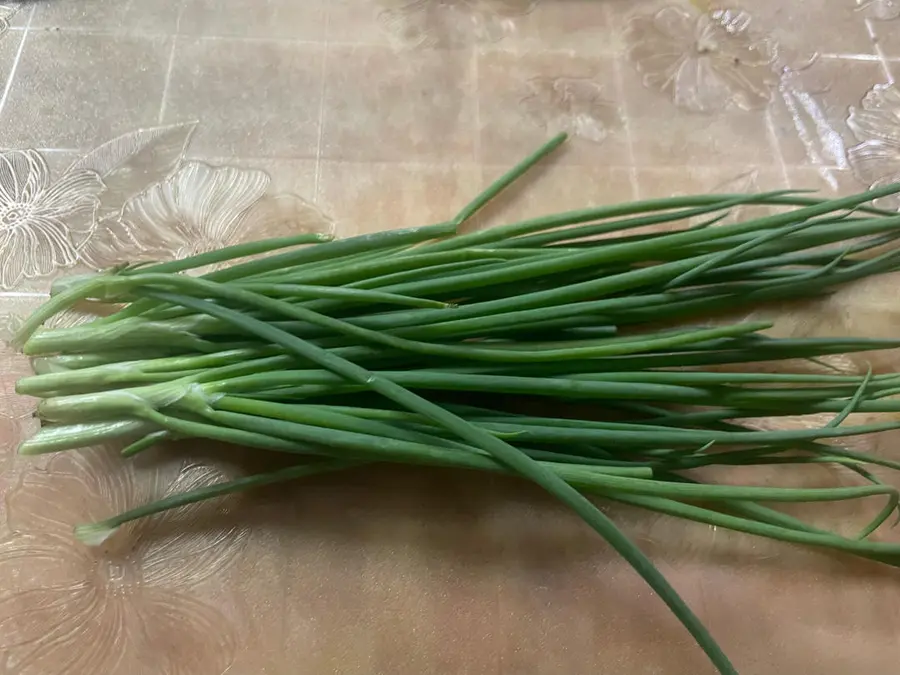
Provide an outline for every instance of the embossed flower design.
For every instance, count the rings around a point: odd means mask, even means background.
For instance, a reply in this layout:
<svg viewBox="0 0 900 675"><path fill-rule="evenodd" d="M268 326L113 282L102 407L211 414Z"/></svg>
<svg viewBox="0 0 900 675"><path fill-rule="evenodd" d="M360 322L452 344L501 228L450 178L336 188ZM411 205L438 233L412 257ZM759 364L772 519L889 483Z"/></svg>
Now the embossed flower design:
<svg viewBox="0 0 900 675"><path fill-rule="evenodd" d="M878 20L885 21L897 19L900 15L900 0L866 0L860 4L860 9L864 11L868 17Z"/></svg>
<svg viewBox="0 0 900 675"><path fill-rule="evenodd" d="M269 176L263 171L229 167L215 167L199 162L186 162L171 179L156 184L126 204L122 216L123 222L132 229L167 242L175 257L180 258L221 247L235 242L247 211L265 195L269 182Z"/></svg>
<svg viewBox="0 0 900 675"><path fill-rule="evenodd" d="M380 13L379 18L390 35L405 47L451 47L471 44L496 42L515 30L515 20L531 12L541 0L382 0L382 4L387 5Z"/></svg>
<svg viewBox="0 0 900 675"><path fill-rule="evenodd" d="M587 78L547 77L537 77L528 80L527 85L531 93L522 100L522 105L526 115L541 127L557 132L562 130L598 143L603 141L612 129L621 124L617 106L604 96L604 91L601 85Z"/></svg>
<svg viewBox="0 0 900 675"><path fill-rule="evenodd" d="M10 29L10 19L22 8L18 6L0 5L0 38Z"/></svg>
<svg viewBox="0 0 900 675"><path fill-rule="evenodd" d="M855 174L860 180L873 188L900 182L900 89L894 84L880 84L873 87L863 99L859 108L851 107L847 123L859 143L847 151L848 160ZM879 207L900 210L900 197L894 195L877 201Z"/></svg>
<svg viewBox="0 0 900 675"><path fill-rule="evenodd" d="M774 70L777 55L775 46L770 40L757 38L749 32L750 18L745 12L732 10L717 10L707 13L698 13L670 5L653 14L638 16L631 21L627 30L630 59L641 74L645 85L669 95L678 107L697 112L712 112L734 107L746 110L765 107L770 101L779 79Z"/></svg>
<svg viewBox="0 0 900 675"><path fill-rule="evenodd" d="M258 238L330 229L330 220L311 205L292 195L267 195L270 179L264 171L230 166L215 167L201 162L190 161L184 163L173 176L153 185L125 203L120 220L92 242L90 263L96 267L108 267L123 261L181 258Z"/></svg>
<svg viewBox="0 0 900 675"><path fill-rule="evenodd" d="M4 655L8 675L68 675L73 673L199 675L222 675L234 658L237 639L235 620L201 599L198 589L232 562L245 540L244 530L212 530L206 521L200 522L200 506L138 522L134 528L121 530L100 551L79 545L71 531L74 524L96 520L169 493L179 492L223 479L215 469L194 465L182 466L171 473L136 474L129 466L100 449L56 455L45 470L31 470L7 496L7 516L11 536L0 544L0 576L5 582L0 593L0 664Z"/></svg>
<svg viewBox="0 0 900 675"><path fill-rule="evenodd" d="M51 181L49 168L41 155L35 150L0 152L0 289L14 289L24 280L46 276L56 270L74 265L77 261L78 245L90 235L99 196L106 188L97 174L90 171L70 171L55 183Z"/></svg>

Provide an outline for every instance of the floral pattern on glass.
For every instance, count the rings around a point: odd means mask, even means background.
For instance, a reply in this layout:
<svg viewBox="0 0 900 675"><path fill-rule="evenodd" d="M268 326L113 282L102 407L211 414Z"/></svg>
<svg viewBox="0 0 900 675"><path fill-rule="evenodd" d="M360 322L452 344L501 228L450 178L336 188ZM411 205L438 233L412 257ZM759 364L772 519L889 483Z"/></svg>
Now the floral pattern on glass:
<svg viewBox="0 0 900 675"><path fill-rule="evenodd" d="M215 167L202 162L185 160L184 156L196 124L183 124L137 131L110 142L87 157L89 165L100 165L99 173L116 176L116 189L111 191L94 236L82 252L82 258L92 268L101 269L127 261L163 260L183 257L262 237L332 230L332 221L310 204L293 195L273 195L268 192L272 180L264 171L230 166ZM134 180L149 173L151 180Z"/></svg>
<svg viewBox="0 0 900 675"><path fill-rule="evenodd" d="M87 548L73 539L72 526L92 521L151 500L223 480L223 471L187 462L141 474L107 448L56 455L45 469L29 469L6 497L9 537L0 543L0 578L7 580L0 592L0 653L6 657L6 673L13 675L61 675L71 673L166 673L170 675L219 675L227 670L235 656L242 622L220 600L215 606L204 601L204 583L224 572L245 545L247 531L228 522L229 502L220 502L214 507L198 505L162 514L122 529L100 549Z"/></svg>
<svg viewBox="0 0 900 675"><path fill-rule="evenodd" d="M858 143L847 150L849 163L858 179L873 188L900 182L900 89L894 84L880 84L875 86L866 94L859 107L850 107L847 123ZM878 206L900 211L900 197L893 195L877 201Z"/></svg>
<svg viewBox="0 0 900 675"><path fill-rule="evenodd" d="M130 262L156 258L182 258L253 239L305 232L330 230L331 221L314 207L298 197L291 195L267 195L270 179L264 171L227 166L216 167L200 162L190 161L184 163L172 177L155 185L126 203L120 219L109 225L114 240L131 242L132 253L127 257ZM112 265L123 258L121 253L112 250L105 258L92 251L90 261L97 267Z"/></svg>
<svg viewBox="0 0 900 675"><path fill-rule="evenodd" d="M746 110L764 108L771 100L779 79L774 69L777 59L777 47L771 40L755 35L750 28L750 16L743 11L722 9L702 13L675 6L667 6L652 14L637 16L629 22L626 33L629 58L641 75L645 85L669 96L677 106L695 112L709 113L734 108Z"/></svg>
<svg viewBox="0 0 900 675"><path fill-rule="evenodd" d="M379 15L379 20L393 40L404 47L456 47L474 44L495 42L514 32L516 19L528 15L541 0L381 0L384 6Z"/></svg>
<svg viewBox="0 0 900 675"><path fill-rule="evenodd" d="M551 133L566 131L575 136L599 143L603 141L612 130L622 126L617 105L606 96L602 86L588 78L546 77L536 77L528 80L526 84L530 92L522 101L522 108L528 118Z"/></svg>
<svg viewBox="0 0 900 675"><path fill-rule="evenodd" d="M810 87L806 81L806 71L819 60L815 59L798 67L783 66L778 91L784 111L790 117L791 123L811 165L816 167L823 181L833 190L838 189L838 183L833 167L839 170L848 169L845 140L828 113L828 87Z"/></svg>
<svg viewBox="0 0 900 675"><path fill-rule="evenodd" d="M136 130L99 146L69 167L60 178L53 180L45 158L35 149L0 152L0 290L20 290L27 281L46 281L62 271L78 266L101 270L124 262L167 260L267 236L283 236L305 232L331 232L333 222L311 204L292 194L270 194L271 178L263 171L232 166L214 167L201 162L184 160L196 123L190 123Z"/></svg>
<svg viewBox="0 0 900 675"><path fill-rule="evenodd" d="M265 194L269 179L265 172L254 170L243 170L232 167L213 167L200 162L187 162L168 180L158 183L126 203L122 214L121 223L134 239L155 240L159 247L170 246L175 258L182 258L235 242L245 212Z"/></svg>
<svg viewBox="0 0 900 675"><path fill-rule="evenodd" d="M10 21L19 11L23 7L20 5L0 5L0 38L10 29Z"/></svg>
<svg viewBox="0 0 900 675"><path fill-rule="evenodd" d="M9 289L19 286L24 280L45 277L55 271L72 267L78 262L78 247L91 236L95 213L99 205L99 195L106 189L96 172L74 169L55 182L51 182L50 171L44 158L35 150L0 152L0 288Z"/></svg>
<svg viewBox="0 0 900 675"><path fill-rule="evenodd" d="M888 21L900 18L900 0L863 0L860 5L860 9L864 12L867 17L881 21Z"/></svg>

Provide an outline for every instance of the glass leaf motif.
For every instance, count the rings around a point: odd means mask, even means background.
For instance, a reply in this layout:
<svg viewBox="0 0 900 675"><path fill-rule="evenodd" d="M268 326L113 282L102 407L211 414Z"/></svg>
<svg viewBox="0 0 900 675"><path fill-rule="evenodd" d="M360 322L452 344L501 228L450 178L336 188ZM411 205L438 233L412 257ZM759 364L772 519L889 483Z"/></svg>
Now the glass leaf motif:
<svg viewBox="0 0 900 675"><path fill-rule="evenodd" d="M21 10L23 5L0 5L0 38L10 29L10 20Z"/></svg>
<svg viewBox="0 0 900 675"><path fill-rule="evenodd" d="M142 574L147 583L163 587L189 588L218 575L228 567L246 542L248 531L231 523L236 499L220 499L189 505L167 513L164 517L154 518L139 524L141 528L138 539L141 544ZM163 487L162 496L171 496L236 478L217 466L188 461ZM195 527L198 522L204 523L203 529Z"/></svg>
<svg viewBox="0 0 900 675"><path fill-rule="evenodd" d="M233 243L246 211L265 194L270 180L265 172L257 170L246 170L233 167L213 167L201 162L190 161L183 164L172 177L156 184L127 202L124 206L121 217L115 224L130 240L140 242L141 249L128 259L135 262L165 257L180 258ZM120 259L103 259L106 265L116 264Z"/></svg>
<svg viewBox="0 0 900 675"><path fill-rule="evenodd" d="M784 67L778 87L778 92L801 143L811 164L816 167L823 180L835 191L839 186L833 172L829 167L845 170L848 166L845 144L841 134L833 125L821 100L822 90L814 91L804 83L803 71L814 63L816 59L799 68Z"/></svg>
<svg viewBox="0 0 900 675"><path fill-rule="evenodd" d="M216 167L200 162L187 161L173 175L125 203L120 219L106 223L107 229L97 248L88 254L91 264L98 268L114 265L123 260L122 242L131 242L126 259L132 262L186 257L222 247L265 237L284 236L306 232L331 232L333 222L308 202L289 194L272 195L267 193L271 178L264 171L230 166Z"/></svg>
<svg viewBox="0 0 900 675"><path fill-rule="evenodd" d="M652 14L638 15L631 20L626 31L629 58L642 77L645 86L667 94L677 106L693 112L711 113L731 108L746 110L764 108L771 100L779 79L773 68L777 58L777 46L769 39L756 36L750 30L750 17L746 12L735 10L718 10L702 13L675 6L667 6Z"/></svg>
<svg viewBox="0 0 900 675"><path fill-rule="evenodd" d="M7 496L7 517L10 536L0 543L0 578L10 581L0 593L0 654L6 655L9 675L39 675L71 673L165 672L180 675L222 675L232 662L238 645L237 620L205 601L200 584L225 570L242 550L248 533L225 519L208 521L209 509L224 515L231 509L228 500L158 515L117 532L101 549L90 549L77 542L71 534L73 524L90 522L156 498L229 478L219 469L187 463L150 475L135 472L134 463L122 461L108 447L54 455L46 469L28 469Z"/></svg>
<svg viewBox="0 0 900 675"><path fill-rule="evenodd" d="M129 199L154 184L164 179L178 167L197 123L189 123L142 129L118 137L100 146L73 164L68 171L89 170L98 174L106 187L101 197L101 205L97 215L99 221L118 213Z"/></svg>
<svg viewBox="0 0 900 675"><path fill-rule="evenodd" d="M215 166L183 159L197 123L187 123L138 130L107 142L70 166L59 179L52 180L46 161L37 150L17 150L0 153L0 291L19 290L27 280L52 278L61 271L78 265L101 270L125 262L168 260L263 237L332 231L333 221L309 203L292 194L270 194L271 179L264 171L234 166Z"/></svg>
<svg viewBox="0 0 900 675"><path fill-rule="evenodd" d="M863 0L859 7L860 10L864 12L867 17L873 19L880 21L888 21L900 18L900 0Z"/></svg>
<svg viewBox="0 0 900 675"><path fill-rule="evenodd" d="M603 87L589 78L547 77L534 77L525 83L530 93L522 99L521 104L525 115L537 125L551 132L566 131L573 135L598 143L602 143L612 130L621 126L621 119L616 104L605 97Z"/></svg>
<svg viewBox="0 0 900 675"><path fill-rule="evenodd" d="M496 42L515 31L515 20L530 13L541 0L379 0L383 7L378 16L380 23L391 38L400 46L411 48L455 47Z"/></svg>
<svg viewBox="0 0 900 675"><path fill-rule="evenodd" d="M880 84L874 86L863 99L859 107L851 107L847 123L858 143L847 151L848 161L858 179L873 188L900 182L900 89L894 84ZM900 197L893 195L875 202L879 207L900 211Z"/></svg>

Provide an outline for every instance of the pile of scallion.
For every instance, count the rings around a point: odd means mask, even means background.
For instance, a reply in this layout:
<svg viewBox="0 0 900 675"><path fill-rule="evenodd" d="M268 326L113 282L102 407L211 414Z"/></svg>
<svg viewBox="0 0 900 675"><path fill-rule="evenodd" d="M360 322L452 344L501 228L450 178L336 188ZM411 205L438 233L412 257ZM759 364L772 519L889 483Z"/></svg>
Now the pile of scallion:
<svg viewBox="0 0 900 675"><path fill-rule="evenodd" d="M510 171L447 223L336 240L309 234L240 245L173 262L120 267L100 275L61 279L49 300L28 319L16 339L37 372L18 381L19 393L39 397L40 431L20 445L22 455L48 453L118 440L129 458L162 441L203 437L293 455L296 465L177 495L75 530L87 544L98 544L126 522L186 504L268 484L369 464L391 462L507 473L531 480L564 502L631 564L688 629L721 673L737 672L705 628L645 555L588 498L598 497L749 534L829 549L900 566L900 546L869 538L898 508L898 491L872 475L870 465L898 468L900 464L844 448L838 439L900 428L897 415L885 415L880 423L849 424L851 412L900 413L900 375L797 370L798 361L900 346L900 342L857 338L783 339L765 336L766 323L711 321L717 313L778 301L820 296L849 281L900 269L900 215L870 207L872 200L900 191L893 185L846 198L822 200L797 191L679 197L584 209L462 234L457 231L487 202L563 141L560 135ZM858 475L855 486L805 489L708 484L691 470L717 465L800 465L834 464ZM773 504L854 500L883 495L884 509L854 537L840 536L773 508ZM40 328L55 314L84 302L121 305L112 313L76 327ZM832 412L832 420L820 428L762 431L750 419ZM744 204L768 206L770 215L734 223L721 221ZM219 267L198 277L183 273L215 264ZM768 363L756 373L745 364Z"/></svg>

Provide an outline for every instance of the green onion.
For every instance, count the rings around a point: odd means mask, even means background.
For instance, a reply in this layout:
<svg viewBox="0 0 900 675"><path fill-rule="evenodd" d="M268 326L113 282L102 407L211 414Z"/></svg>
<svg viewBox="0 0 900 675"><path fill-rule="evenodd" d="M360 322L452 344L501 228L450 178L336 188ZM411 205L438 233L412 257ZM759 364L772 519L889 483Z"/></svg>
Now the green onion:
<svg viewBox="0 0 900 675"><path fill-rule="evenodd" d="M899 463L840 446L841 439L900 428L900 374L813 374L792 370L798 361L900 347L900 341L858 337L789 339L769 338L767 322L726 322L716 317L763 303L817 298L845 284L900 269L900 216L870 206L872 200L900 192L900 186L887 186L830 201L794 191L676 197L570 211L466 233L458 232L488 202L563 142L560 134L501 177L445 223L333 241L328 236L306 235L242 244L172 262L121 266L98 275L57 280L50 299L25 322L15 341L33 360L36 373L17 382L18 392L38 397L41 429L19 446L23 456L59 452L105 442L124 442L123 457L132 457L164 442L199 438L242 445L289 458L295 465L167 497L74 531L87 544L98 545L125 523L178 507L274 483L378 464L416 464L518 476L536 483L568 506L628 561L682 622L721 674L738 672L702 624L653 564L592 501L606 499L755 536L823 548L891 565L900 565L900 545L870 539L898 509L900 493L876 477L868 467L900 470ZM770 466L774 476L785 466L829 464L856 482L828 488L788 488L775 485L720 485L701 480L695 470L710 466ZM836 502L883 497L884 506L852 539L777 511L777 504ZM41 327L53 316L84 300L119 305L117 311L80 326L55 329ZM830 422L804 429L763 431L750 426L751 419L833 412ZM735 207L750 204L777 206L777 214L734 223L722 223ZM776 365L779 372L731 372L749 362ZM225 262L229 265L196 278L183 272ZM883 415L864 424L850 423L853 412ZM665 223L668 232L647 231Z"/></svg>

